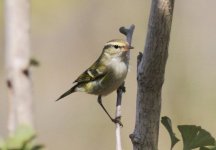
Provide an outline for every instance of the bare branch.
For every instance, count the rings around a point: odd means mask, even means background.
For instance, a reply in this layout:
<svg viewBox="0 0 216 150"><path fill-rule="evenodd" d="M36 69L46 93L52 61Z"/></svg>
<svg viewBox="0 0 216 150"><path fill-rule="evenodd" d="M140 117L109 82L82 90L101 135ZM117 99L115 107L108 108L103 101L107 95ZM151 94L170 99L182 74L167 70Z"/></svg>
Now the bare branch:
<svg viewBox="0 0 216 150"><path fill-rule="evenodd" d="M151 11L149 20L148 31L145 48L143 54L138 57L137 81L138 83L137 97L136 112L136 120L134 132L130 135L133 145L134 150L157 150L160 117L161 105L161 91L164 80L164 76L166 63L168 55L168 49L172 19L174 4L174 0L152 0Z"/></svg>

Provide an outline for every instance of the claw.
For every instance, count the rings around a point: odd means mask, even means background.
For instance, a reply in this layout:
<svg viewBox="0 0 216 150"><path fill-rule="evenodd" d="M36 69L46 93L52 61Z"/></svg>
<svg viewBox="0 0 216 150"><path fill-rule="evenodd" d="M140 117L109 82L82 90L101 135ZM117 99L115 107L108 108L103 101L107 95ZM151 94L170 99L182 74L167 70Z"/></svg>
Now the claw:
<svg viewBox="0 0 216 150"><path fill-rule="evenodd" d="M112 119L112 123L113 121L116 125L117 122L122 128L123 126L123 124L121 122L121 117L119 117L121 116L117 117L114 119Z"/></svg>

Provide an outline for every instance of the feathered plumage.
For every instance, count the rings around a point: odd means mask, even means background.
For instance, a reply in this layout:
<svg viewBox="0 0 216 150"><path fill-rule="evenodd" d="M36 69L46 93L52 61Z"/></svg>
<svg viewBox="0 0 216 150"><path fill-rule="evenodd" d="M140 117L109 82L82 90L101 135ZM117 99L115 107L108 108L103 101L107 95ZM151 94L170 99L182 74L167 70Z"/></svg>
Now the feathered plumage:
<svg viewBox="0 0 216 150"><path fill-rule="evenodd" d="M100 56L95 62L74 81L75 85L70 89L59 97L57 101L72 93L77 91L81 91L86 92L90 94L101 95L106 95L117 89L123 82L127 74L128 68L128 61L127 54L132 47L129 46L128 43L123 40L113 40L106 43Z"/></svg>

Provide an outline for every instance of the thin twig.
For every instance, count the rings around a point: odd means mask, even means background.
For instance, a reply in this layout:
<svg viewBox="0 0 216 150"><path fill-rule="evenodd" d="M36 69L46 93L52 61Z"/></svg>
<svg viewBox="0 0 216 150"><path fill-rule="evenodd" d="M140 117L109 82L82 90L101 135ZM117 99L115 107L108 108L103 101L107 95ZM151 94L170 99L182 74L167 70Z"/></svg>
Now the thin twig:
<svg viewBox="0 0 216 150"><path fill-rule="evenodd" d="M124 87L124 83L118 88L117 92L117 96L116 107L116 112L115 117L121 119L121 108L122 94L124 91L122 90L126 87ZM121 125L118 123L116 123L116 150L122 150L121 137L120 133Z"/></svg>
<svg viewBox="0 0 216 150"><path fill-rule="evenodd" d="M116 108L116 112L115 117L120 119L121 119L121 105L122 97L122 93L126 91L125 90L124 83L118 88L117 93L117 97ZM129 44L130 45L131 45L133 32L135 27L134 25L131 25L128 29L124 27L122 27L118 30L127 37L126 38L126 39ZM121 137L120 133L121 125L118 123L116 123L116 150L122 150ZM128 52L128 57L130 56L130 52Z"/></svg>

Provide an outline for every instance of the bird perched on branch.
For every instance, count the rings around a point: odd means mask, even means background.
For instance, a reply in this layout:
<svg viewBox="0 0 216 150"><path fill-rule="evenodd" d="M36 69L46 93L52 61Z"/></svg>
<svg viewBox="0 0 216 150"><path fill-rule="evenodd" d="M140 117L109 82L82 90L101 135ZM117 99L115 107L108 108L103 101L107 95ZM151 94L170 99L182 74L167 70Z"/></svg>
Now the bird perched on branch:
<svg viewBox="0 0 216 150"><path fill-rule="evenodd" d="M98 95L98 102L103 109L112 121L112 122L116 123L120 123L118 118L112 118L105 108L102 103L102 96L105 96L118 89L124 81L126 77L128 71L129 59L129 53L130 49L134 49L125 41L120 39L116 39L110 41L106 43L101 54L94 64L92 65L85 71L74 81L75 85L59 97L56 101L57 101L74 92L85 92L91 94Z"/></svg>

